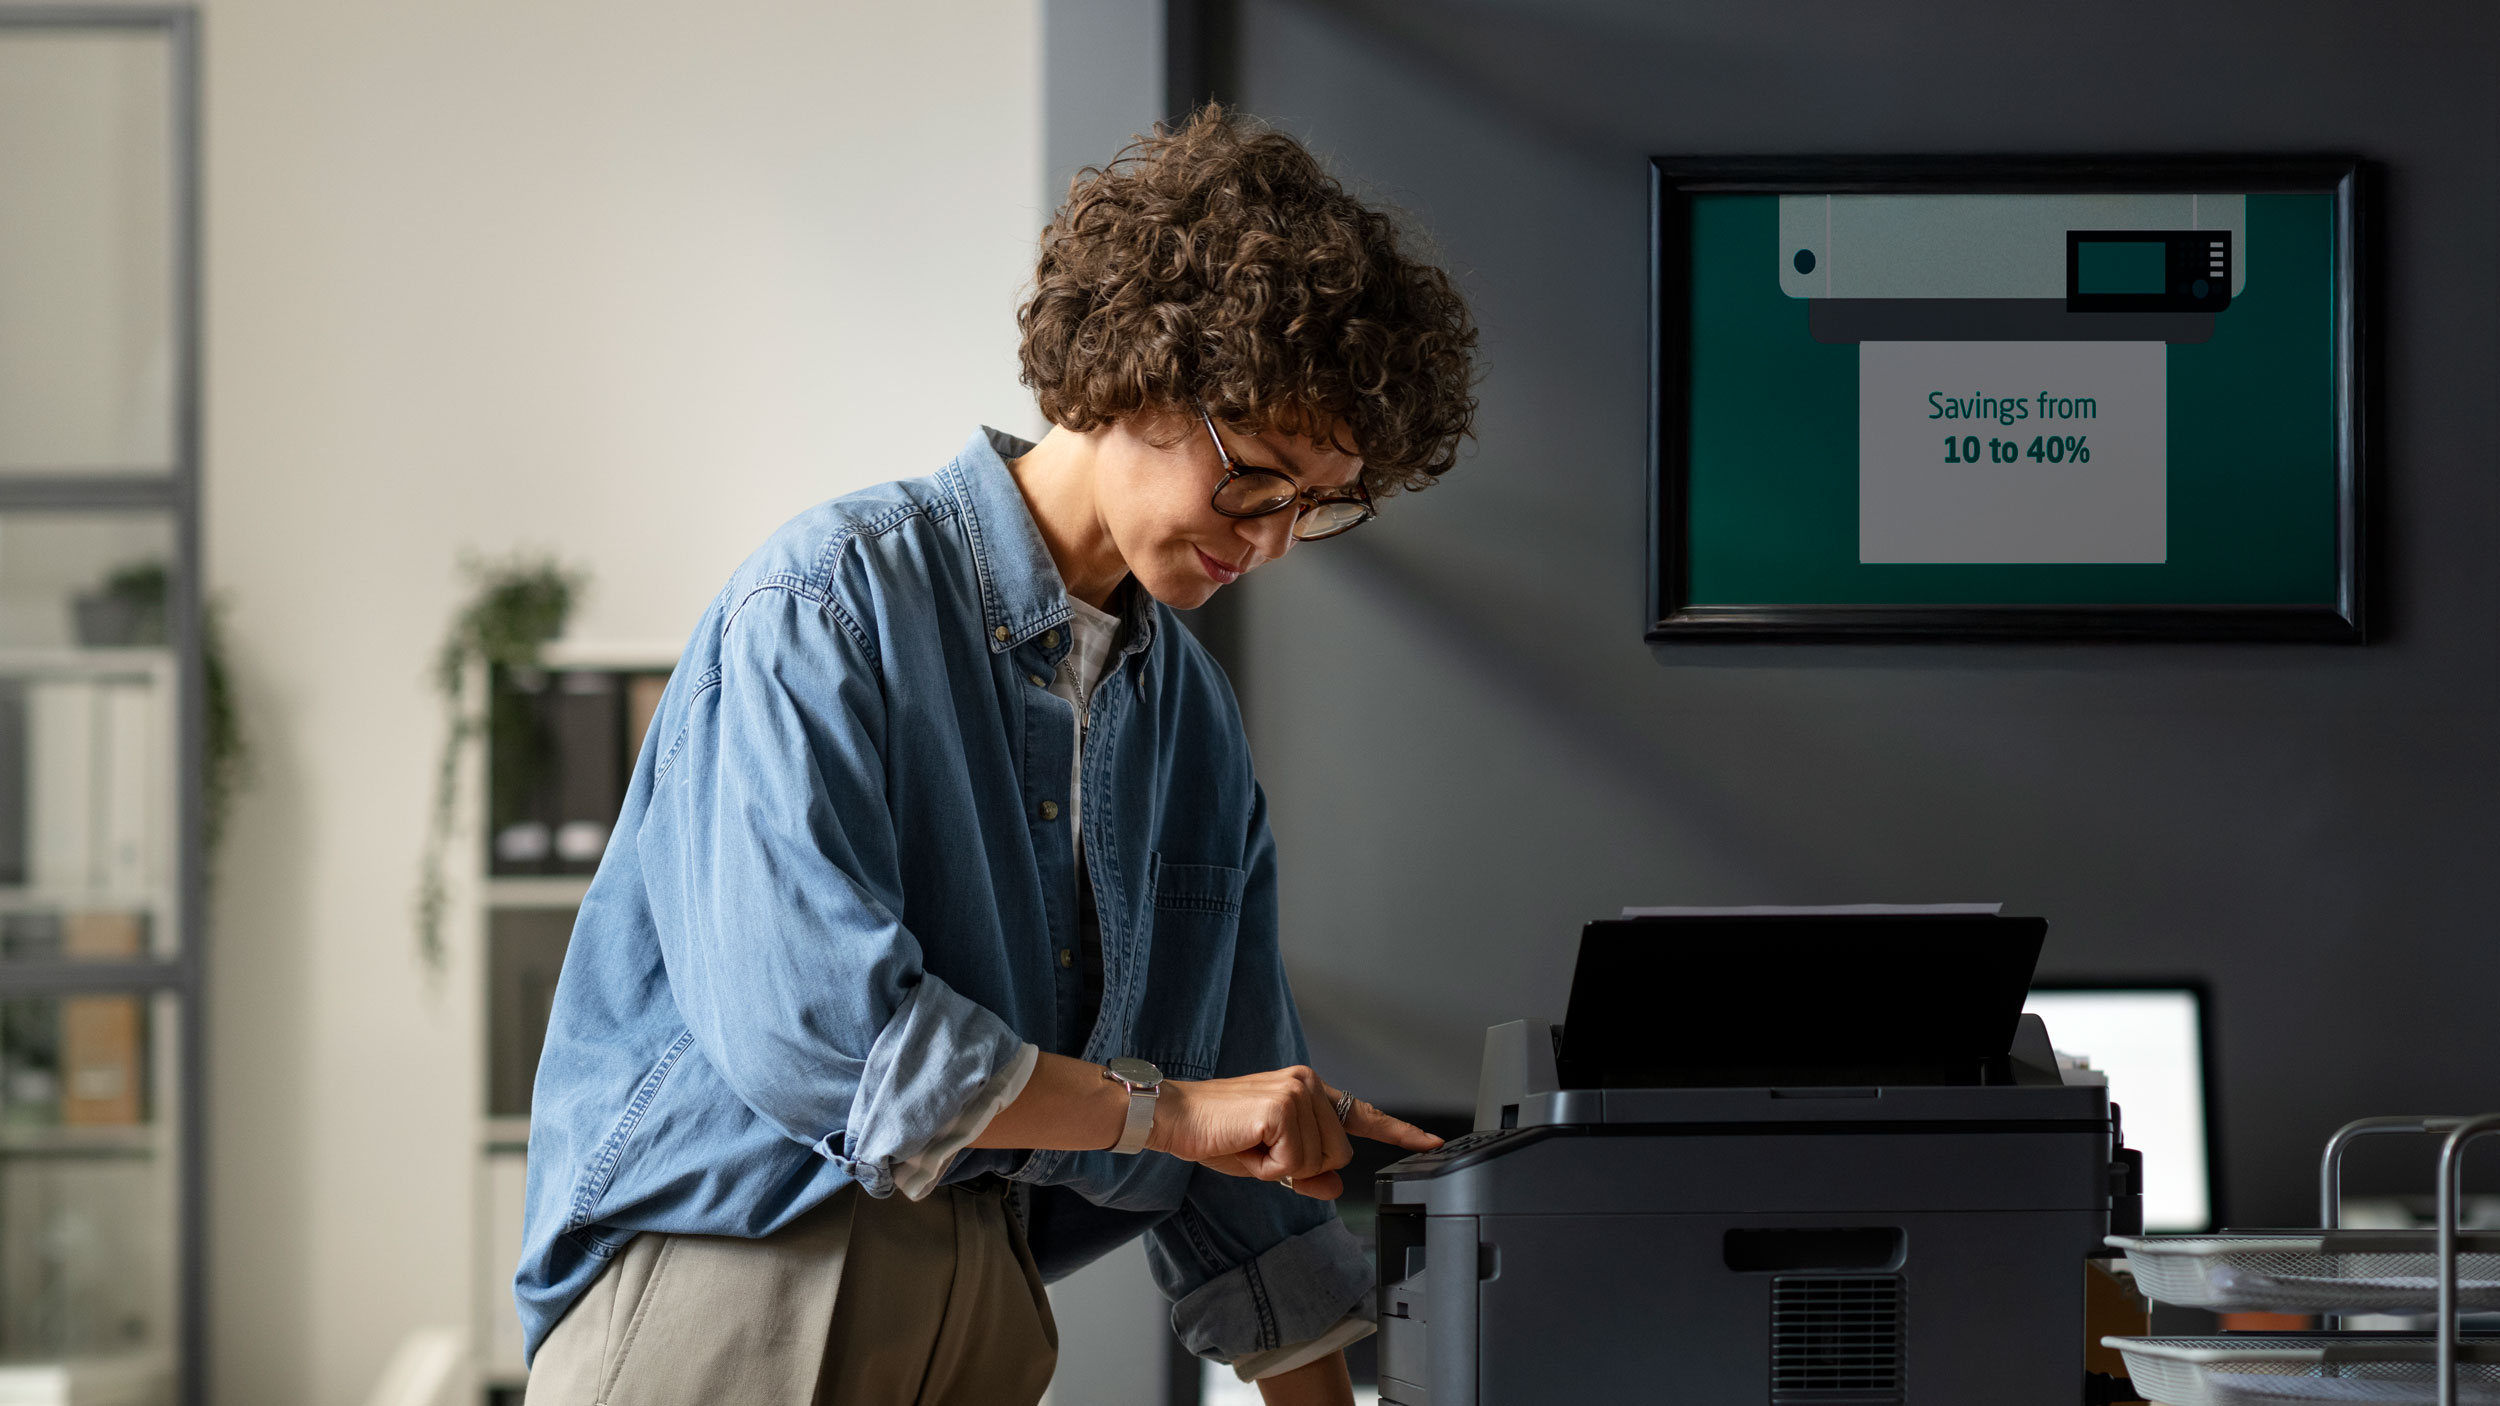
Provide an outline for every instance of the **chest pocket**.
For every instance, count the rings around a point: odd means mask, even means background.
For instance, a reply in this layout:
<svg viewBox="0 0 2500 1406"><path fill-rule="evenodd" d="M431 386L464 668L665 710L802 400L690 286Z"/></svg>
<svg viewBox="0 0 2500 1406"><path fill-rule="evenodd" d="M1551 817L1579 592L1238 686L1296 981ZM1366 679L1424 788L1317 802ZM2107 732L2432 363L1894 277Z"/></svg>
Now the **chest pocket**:
<svg viewBox="0 0 2500 1406"><path fill-rule="evenodd" d="M1146 982L1136 1018L1134 1049L1173 1077L1198 1079L1211 1076L1221 1044L1246 872L1232 867L1165 862L1158 853L1154 861L1153 905L1149 914Z"/></svg>

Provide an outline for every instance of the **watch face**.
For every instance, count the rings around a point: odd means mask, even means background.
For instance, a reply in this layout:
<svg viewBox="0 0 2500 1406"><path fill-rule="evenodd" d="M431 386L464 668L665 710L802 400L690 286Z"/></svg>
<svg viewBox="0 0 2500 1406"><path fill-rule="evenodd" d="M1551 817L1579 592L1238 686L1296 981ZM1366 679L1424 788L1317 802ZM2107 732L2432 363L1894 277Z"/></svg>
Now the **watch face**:
<svg viewBox="0 0 2500 1406"><path fill-rule="evenodd" d="M1159 1067L1147 1061L1131 1057L1119 1057L1108 1061L1105 1067L1110 1074L1124 1083L1140 1087L1151 1088L1159 1084L1164 1077Z"/></svg>

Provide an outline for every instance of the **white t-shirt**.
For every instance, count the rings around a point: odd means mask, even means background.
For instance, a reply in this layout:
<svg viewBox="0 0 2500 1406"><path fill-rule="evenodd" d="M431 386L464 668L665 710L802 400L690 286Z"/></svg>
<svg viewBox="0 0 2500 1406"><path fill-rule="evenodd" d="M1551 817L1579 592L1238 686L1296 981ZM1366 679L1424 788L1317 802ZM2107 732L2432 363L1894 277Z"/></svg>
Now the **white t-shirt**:
<svg viewBox="0 0 2500 1406"><path fill-rule="evenodd" d="M1071 703L1075 710L1076 742L1067 813L1078 864L1083 864L1083 832L1081 828L1082 775L1089 718L1090 699L1113 652L1121 626L1120 619L1070 595L1068 601L1071 611L1069 622L1071 644L1047 690Z"/></svg>

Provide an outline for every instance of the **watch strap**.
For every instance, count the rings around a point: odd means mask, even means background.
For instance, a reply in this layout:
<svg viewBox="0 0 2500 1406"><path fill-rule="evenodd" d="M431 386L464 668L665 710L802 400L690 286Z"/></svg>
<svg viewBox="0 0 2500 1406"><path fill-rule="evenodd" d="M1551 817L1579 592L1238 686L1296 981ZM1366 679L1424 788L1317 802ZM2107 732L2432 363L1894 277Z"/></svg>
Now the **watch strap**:
<svg viewBox="0 0 2500 1406"><path fill-rule="evenodd" d="M1132 1155L1144 1150L1152 1129L1158 1090L1130 1085L1128 1089L1129 1100L1124 1128L1120 1137L1110 1150L1113 1154Z"/></svg>

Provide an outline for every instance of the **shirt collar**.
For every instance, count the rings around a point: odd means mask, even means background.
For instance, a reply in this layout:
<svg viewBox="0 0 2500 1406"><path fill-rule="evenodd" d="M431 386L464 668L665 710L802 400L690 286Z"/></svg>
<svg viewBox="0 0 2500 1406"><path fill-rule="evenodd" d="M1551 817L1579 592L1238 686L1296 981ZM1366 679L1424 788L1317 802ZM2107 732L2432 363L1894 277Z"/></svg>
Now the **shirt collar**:
<svg viewBox="0 0 2500 1406"><path fill-rule="evenodd" d="M984 425L940 475L963 510L980 583L984 631L992 653L1005 652L1066 621L1071 613L1064 583L1006 461L1031 452L1033 443ZM1143 590L1128 590L1124 655L1136 652L1151 639L1154 614Z"/></svg>

